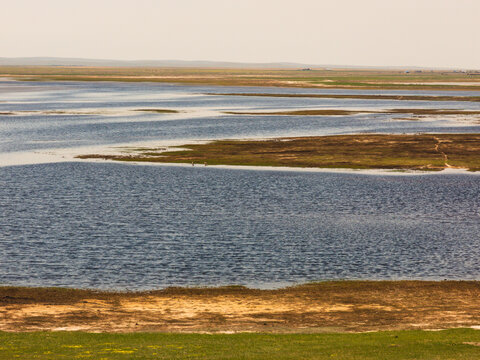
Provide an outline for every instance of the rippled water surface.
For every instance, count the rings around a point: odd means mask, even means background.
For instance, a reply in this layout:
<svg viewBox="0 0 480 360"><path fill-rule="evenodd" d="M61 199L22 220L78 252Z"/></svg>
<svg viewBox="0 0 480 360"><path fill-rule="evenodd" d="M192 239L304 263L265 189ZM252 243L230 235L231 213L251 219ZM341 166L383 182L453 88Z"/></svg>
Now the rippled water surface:
<svg viewBox="0 0 480 360"><path fill-rule="evenodd" d="M0 207L0 271L2 282L12 284L142 289L178 285L246 284L250 286L267 287L311 280L346 278L380 279L393 278L441 279L445 278L480 279L480 175L372 176L349 174L281 172L106 164L62 163L1 168Z"/></svg>
<svg viewBox="0 0 480 360"><path fill-rule="evenodd" d="M222 114L227 110L349 109L432 108L480 109L480 103L336 99L281 98L205 95L209 93L233 92L394 94L479 95L474 92L415 92L174 86L162 84L47 82L39 83L0 81L0 284L105 288L110 289L148 289L176 285L207 285L240 284L257 287L276 287L304 281L347 278L360 279L480 279L480 175L378 175L221 169L209 167L144 166L101 163L55 162L33 165L1 166L44 152L93 146L111 146L157 141L337 134L369 132L399 133L432 132L480 132L478 123L439 118L409 121L387 114L363 114L352 116L238 116ZM179 114L160 114L134 111L149 108L177 109Z"/></svg>

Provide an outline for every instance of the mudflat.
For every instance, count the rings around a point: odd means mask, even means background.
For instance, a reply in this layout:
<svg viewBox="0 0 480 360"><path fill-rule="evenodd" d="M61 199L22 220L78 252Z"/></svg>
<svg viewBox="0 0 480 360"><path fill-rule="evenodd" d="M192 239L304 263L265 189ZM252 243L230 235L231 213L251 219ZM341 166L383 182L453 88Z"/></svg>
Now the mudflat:
<svg viewBox="0 0 480 360"><path fill-rule="evenodd" d="M0 287L0 330L17 332L47 330L77 330L93 332L260 332L281 333L358 332L378 330L439 329L480 326L480 281L330 281L303 285L274 290L264 290L250 289L239 286L214 288L168 288L164 290L140 292L109 292L53 288L34 288Z"/></svg>

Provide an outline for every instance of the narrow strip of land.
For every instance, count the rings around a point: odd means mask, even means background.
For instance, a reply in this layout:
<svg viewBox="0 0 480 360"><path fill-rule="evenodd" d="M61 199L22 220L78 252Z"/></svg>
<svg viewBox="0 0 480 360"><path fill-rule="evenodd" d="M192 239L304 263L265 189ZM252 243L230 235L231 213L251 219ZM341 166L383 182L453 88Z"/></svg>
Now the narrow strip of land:
<svg viewBox="0 0 480 360"><path fill-rule="evenodd" d="M229 111L225 111L224 114L241 115L290 115L320 116L351 115L366 113L372 114L376 113L387 114L400 114L423 115L463 115L467 116L474 115L480 115L480 111L470 110L446 109L428 109L406 108L401 109L373 110L354 110L332 109L308 109L285 111Z"/></svg>
<svg viewBox="0 0 480 360"><path fill-rule="evenodd" d="M163 109L150 108L146 109L135 109L134 111L140 112L144 112L161 113L167 113L165 114L174 113L179 113L179 111L178 110L168 109Z"/></svg>
<svg viewBox="0 0 480 360"><path fill-rule="evenodd" d="M18 80L37 81L107 81L130 82L149 82L220 86L243 86L336 89L388 89L411 90L461 90L465 91L480 90L480 72L476 71L467 72L449 71L424 71L420 70L412 72L399 70L373 69L302 69L204 68L144 67L102 67L80 66L0 66L0 77L11 77Z"/></svg>
<svg viewBox="0 0 480 360"><path fill-rule="evenodd" d="M276 290L259 290L240 287L206 288L173 288L157 291L121 293L51 288L24 288L6 287L0 288L0 331L74 330L108 332L137 332L141 331L190 332L208 331L213 332L243 332L247 331L280 333L293 332L355 332L377 330L434 329L480 326L480 283L469 281L338 281L310 284Z"/></svg>
<svg viewBox="0 0 480 360"><path fill-rule="evenodd" d="M114 115L119 112L127 112L132 111L136 113L141 112L151 113L166 114L172 114L179 113L179 110L169 109L160 109L154 108L126 110L120 109L108 109L102 108L100 109L89 109L55 110L21 110L0 112L0 116L13 116L36 115Z"/></svg>
<svg viewBox="0 0 480 360"><path fill-rule="evenodd" d="M396 135L362 134L360 135L343 135L316 137L303 137L262 140L224 140L201 144L181 145L181 150L164 152L164 148L143 148L138 151L115 155L90 154L78 156L82 159L101 159L123 161L170 163L186 163L216 165L277 166L286 167L377 169L442 170L449 167L465 168L474 171L480 170L480 134L436 134Z"/></svg>
<svg viewBox="0 0 480 360"><path fill-rule="evenodd" d="M289 93L291 94L283 93L209 93L206 95L229 96L262 97L310 98L327 99L354 99L377 100L387 100L410 101L453 101L480 102L480 96L453 96L437 95L433 96L421 95L388 95L366 94L299 94Z"/></svg>

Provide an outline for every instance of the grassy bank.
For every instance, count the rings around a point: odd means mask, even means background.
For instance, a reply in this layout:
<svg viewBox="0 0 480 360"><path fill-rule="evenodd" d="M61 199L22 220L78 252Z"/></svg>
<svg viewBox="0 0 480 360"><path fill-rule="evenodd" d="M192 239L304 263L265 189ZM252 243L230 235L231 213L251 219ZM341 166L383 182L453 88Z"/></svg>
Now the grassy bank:
<svg viewBox="0 0 480 360"><path fill-rule="evenodd" d="M78 156L83 159L98 158L122 161L173 163L195 163L215 165L279 166L329 168L440 170L450 167L466 168L475 171L480 170L480 134L423 134L419 135L342 135L330 136L274 139L262 141L258 140L241 141L237 140L225 140L202 144L182 145L186 150L161 152L165 149L144 149L133 154L112 155L93 154Z"/></svg>
<svg viewBox="0 0 480 360"><path fill-rule="evenodd" d="M430 359L443 360L480 359L480 331L468 329L457 329L437 332L411 331L367 333L357 334L295 334L283 335L261 334L236 334L232 335L220 334L211 335L203 334L161 334L147 333L125 334L99 334L68 332L40 333L0 333L0 359L7 360L18 359L22 360L84 359L106 360L127 359L239 359L306 359L366 359L384 360L407 359Z"/></svg>

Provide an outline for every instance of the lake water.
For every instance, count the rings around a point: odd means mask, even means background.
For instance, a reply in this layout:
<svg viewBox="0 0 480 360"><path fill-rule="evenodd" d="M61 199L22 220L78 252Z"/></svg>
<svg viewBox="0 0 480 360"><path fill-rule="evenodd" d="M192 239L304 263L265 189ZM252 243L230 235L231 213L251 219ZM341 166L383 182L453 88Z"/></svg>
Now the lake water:
<svg viewBox="0 0 480 360"><path fill-rule="evenodd" d="M144 83L86 82L41 83L0 81L0 148L0 153L33 151L120 144L136 142L149 142L203 140L226 138L239 138L342 134L372 132L386 133L447 132L478 132L478 123L440 119L417 121L394 120L409 117L404 114L362 114L351 116L262 116L224 115L223 111L245 111L311 109L353 109L436 108L480 110L480 102L444 102L338 99L246 97L242 96L212 96L205 93L253 92L339 94L374 94L461 95L479 95L479 92L431 92L328 90L267 88L199 87ZM136 109L179 109L180 114L141 113ZM1 115L10 111L17 115ZM64 114L52 113L64 110Z"/></svg>
<svg viewBox="0 0 480 360"><path fill-rule="evenodd" d="M177 167L78 162L51 163L0 167L0 284L58 286L112 289L149 289L177 285L214 285L237 284L267 288L308 281L332 279L480 279L480 176L467 174L391 175L218 169L211 167ZM208 92L285 92L326 93L320 90L195 87L151 84L91 83L21 83L0 81L0 112L31 112L20 115L0 115L0 155L5 159L19 152L33 155L38 152L154 141L309 135L368 132L480 132L478 124L438 119L427 121L400 121L387 114L338 117L307 117L235 116L220 114L226 109L371 108L427 107L480 109L479 103L444 103L327 99L255 98L203 95ZM170 115L132 112L139 108L175 108L186 112ZM68 113L52 115L49 111L62 110ZM455 95L479 95L474 93L455 93ZM85 108L90 114L78 115Z"/></svg>

